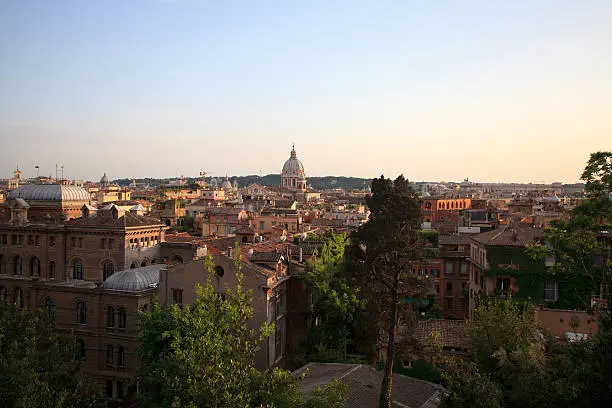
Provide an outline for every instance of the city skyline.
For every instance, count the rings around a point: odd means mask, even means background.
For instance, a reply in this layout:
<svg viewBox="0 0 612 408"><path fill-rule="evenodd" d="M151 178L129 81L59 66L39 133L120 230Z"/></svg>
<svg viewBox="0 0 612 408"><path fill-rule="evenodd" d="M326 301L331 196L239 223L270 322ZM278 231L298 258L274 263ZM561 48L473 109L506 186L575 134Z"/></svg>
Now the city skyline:
<svg viewBox="0 0 612 408"><path fill-rule="evenodd" d="M197 176L202 169L217 177L232 174L278 174L294 142L307 176L395 177L400 173L413 180L539 182L577 183L591 151L609 150L612 131L612 53L612 3L605 1L519 1L509 4L432 2L427 4L404 2L316 2L301 4L231 2L220 4L178 0L92 3L72 2L7 2L0 5L0 51L4 61L0 69L0 177L10 177L17 163L28 177L36 176L34 165L40 165L40 175L55 174L55 162L65 166L65 177L97 181L105 171L113 178Z"/></svg>

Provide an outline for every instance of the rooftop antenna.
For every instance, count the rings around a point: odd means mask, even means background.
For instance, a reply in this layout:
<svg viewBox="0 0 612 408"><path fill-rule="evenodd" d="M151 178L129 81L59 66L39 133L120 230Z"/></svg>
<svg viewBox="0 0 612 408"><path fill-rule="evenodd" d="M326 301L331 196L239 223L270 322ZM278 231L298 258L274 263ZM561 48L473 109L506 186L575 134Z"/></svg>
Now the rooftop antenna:
<svg viewBox="0 0 612 408"><path fill-rule="evenodd" d="M65 166L61 165L61 184L65 183L64 182L64 167Z"/></svg>

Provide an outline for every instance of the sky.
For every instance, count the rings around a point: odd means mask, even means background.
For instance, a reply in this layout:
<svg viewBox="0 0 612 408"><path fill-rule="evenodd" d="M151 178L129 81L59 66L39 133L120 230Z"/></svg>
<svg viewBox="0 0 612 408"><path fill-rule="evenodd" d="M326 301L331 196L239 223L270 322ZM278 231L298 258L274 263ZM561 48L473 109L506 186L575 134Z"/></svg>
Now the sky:
<svg viewBox="0 0 612 408"><path fill-rule="evenodd" d="M56 164L63 165L65 177L97 181L106 171L111 178L197 176L203 169L213 176L279 173L293 143L308 176L338 175L366 177L405 175L410 180L459 181L576 182L591 152L612 149L612 0L516 0L512 1L370 0L246 1L184 0L0 0L0 178L11 176L16 164L30 177L36 175L35 165L40 165L40 175L54 174Z"/></svg>

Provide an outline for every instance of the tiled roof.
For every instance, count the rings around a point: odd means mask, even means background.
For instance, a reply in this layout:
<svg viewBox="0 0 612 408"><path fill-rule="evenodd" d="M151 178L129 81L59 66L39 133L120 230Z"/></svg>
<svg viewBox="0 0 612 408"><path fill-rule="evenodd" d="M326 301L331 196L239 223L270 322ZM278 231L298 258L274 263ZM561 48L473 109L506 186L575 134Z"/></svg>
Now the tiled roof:
<svg viewBox="0 0 612 408"><path fill-rule="evenodd" d="M542 230L531 226L526 226L517 224L502 227L489 231L471 236L471 239L484 245L491 246L506 246L523 247L527 245L536 243L539 240L543 238L543 234Z"/></svg>
<svg viewBox="0 0 612 408"><path fill-rule="evenodd" d="M469 245L471 241L469 236L465 234L444 234L439 236L438 241L438 245Z"/></svg>
<svg viewBox="0 0 612 408"><path fill-rule="evenodd" d="M160 270L165 268L168 266L160 263L143 267L118 271L105 280L102 286L105 289L125 291L136 292L149 289L151 286L159 283L159 274Z"/></svg>
<svg viewBox="0 0 612 408"><path fill-rule="evenodd" d="M275 251L271 252L254 252L250 257L250 261L253 262L278 262L281 258L282 254Z"/></svg>
<svg viewBox="0 0 612 408"><path fill-rule="evenodd" d="M314 227L346 227L346 221L343 219L330 219L320 218L316 218L311 221L311 225Z"/></svg>
<svg viewBox="0 0 612 408"><path fill-rule="evenodd" d="M241 213L245 209L241 208L219 207L211 207L210 209L206 209L205 212L212 215L222 214L227 215L237 215Z"/></svg>
<svg viewBox="0 0 612 408"><path fill-rule="evenodd" d="M440 333L443 347L450 348L460 348L465 349L467 346L467 323L462 320L432 319L427 319L418 321L413 333L415 337L420 343L425 344L432 332L436 331Z"/></svg>
<svg viewBox="0 0 612 408"><path fill-rule="evenodd" d="M248 226L242 226L238 228L237 228L235 232L234 231L235 234L246 235L254 235L255 233L255 231L251 228Z"/></svg>
<svg viewBox="0 0 612 408"><path fill-rule="evenodd" d="M95 215L85 218L83 217L74 219L67 222L67 226L82 227L101 227L121 229L125 228L134 227L163 226L158 219L145 216L138 215L130 212L126 212L121 216L117 218L113 217L112 211L97 211Z"/></svg>
<svg viewBox="0 0 612 408"><path fill-rule="evenodd" d="M379 399L383 373L368 365L354 364L324 363L310 363L294 372L297 375L307 372L305 378L301 380L303 394L308 397L316 388L325 386L333 379L339 379L348 386L348 398L342 407L347 408L377 408L379 404ZM445 390L439 385L398 374L393 374L393 406L416 408L437 407Z"/></svg>

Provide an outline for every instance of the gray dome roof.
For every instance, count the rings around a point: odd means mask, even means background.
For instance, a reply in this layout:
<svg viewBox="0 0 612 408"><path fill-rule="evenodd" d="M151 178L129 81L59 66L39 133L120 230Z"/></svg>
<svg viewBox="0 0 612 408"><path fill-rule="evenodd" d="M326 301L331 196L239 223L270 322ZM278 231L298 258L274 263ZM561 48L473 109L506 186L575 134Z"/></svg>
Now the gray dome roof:
<svg viewBox="0 0 612 408"><path fill-rule="evenodd" d="M167 266L163 264L154 264L148 266L120 271L115 273L105 280L102 286L103 288L108 289L126 291L140 291L148 289L150 285L159 283L159 271Z"/></svg>
<svg viewBox="0 0 612 408"><path fill-rule="evenodd" d="M23 185L10 192L8 198L20 198L27 201L31 200L36 201L81 201L88 202L91 198L89 193L83 188L77 186L67 185L49 184L47 185Z"/></svg>
<svg viewBox="0 0 612 408"><path fill-rule="evenodd" d="M305 174L303 165L299 159L298 160L294 147L291 152L290 157L285 163L282 170L282 175L289 176L298 176L302 174Z"/></svg>
<svg viewBox="0 0 612 408"><path fill-rule="evenodd" d="M102 184L106 184L109 183L109 178L106 172L105 172L100 180L101 185Z"/></svg>

